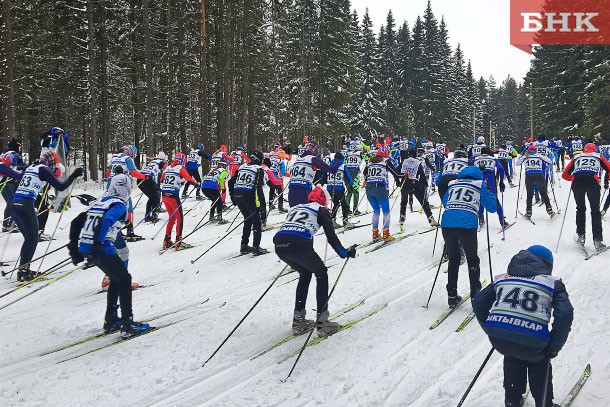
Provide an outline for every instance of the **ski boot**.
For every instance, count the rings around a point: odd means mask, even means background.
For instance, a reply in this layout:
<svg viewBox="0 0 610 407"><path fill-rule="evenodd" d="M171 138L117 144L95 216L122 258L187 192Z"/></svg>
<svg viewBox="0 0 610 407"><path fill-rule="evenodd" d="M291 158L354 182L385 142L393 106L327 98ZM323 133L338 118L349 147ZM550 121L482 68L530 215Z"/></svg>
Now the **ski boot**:
<svg viewBox="0 0 610 407"><path fill-rule="evenodd" d="M432 216L428 217L428 221L431 227L437 227L439 226L438 222L434 219L434 216L430 215Z"/></svg>
<svg viewBox="0 0 610 407"><path fill-rule="evenodd" d="M196 200L198 201L202 201L206 199L201 195L199 194L196 195Z"/></svg>
<svg viewBox="0 0 610 407"><path fill-rule="evenodd" d="M104 319L103 330L105 334L109 334L113 332L119 331L122 325L121 320L118 316L118 306L107 307L106 313Z"/></svg>
<svg viewBox="0 0 610 407"><path fill-rule="evenodd" d="M586 239L586 238L584 234L581 234L577 236L577 243L582 247L584 247Z"/></svg>
<svg viewBox="0 0 610 407"><path fill-rule="evenodd" d="M531 220L532 213L531 210L530 211L526 211L525 215L524 216L526 219Z"/></svg>
<svg viewBox="0 0 610 407"><path fill-rule="evenodd" d="M551 217L549 218L553 218L556 214L553 210L552 207L548 207L547 210L547 214Z"/></svg>
<svg viewBox="0 0 610 407"><path fill-rule="evenodd" d="M242 244L240 248L240 254L243 255L249 254L253 252L254 248L246 244Z"/></svg>
<svg viewBox="0 0 610 407"><path fill-rule="evenodd" d="M164 239L163 245L163 249L167 250L173 246L173 242L171 240L171 236L165 236Z"/></svg>
<svg viewBox="0 0 610 407"><path fill-rule="evenodd" d="M268 253L270 252L266 249L262 248L259 246L254 246L252 252L253 256L258 256L263 255Z"/></svg>
<svg viewBox="0 0 610 407"><path fill-rule="evenodd" d="M317 314L316 324L317 332L318 336L322 337L331 335L339 331L342 327L340 324L328 320L329 314L328 310Z"/></svg>
<svg viewBox="0 0 610 407"><path fill-rule="evenodd" d="M479 280L474 287L471 287L470 294L470 298L471 302L473 302L476 295L480 292L482 288L482 285Z"/></svg>
<svg viewBox="0 0 610 407"><path fill-rule="evenodd" d="M600 240L595 240L594 238L594 246L597 252L601 252L607 250L608 247Z"/></svg>
<svg viewBox="0 0 610 407"><path fill-rule="evenodd" d="M308 331L313 327L315 322L312 320L305 319L306 314L306 310L304 309L300 311L294 311L292 326L292 331L294 335L300 335Z"/></svg>
<svg viewBox="0 0 610 407"><path fill-rule="evenodd" d="M30 281L36 277L34 277L35 273L36 272L32 272L27 266L23 268L19 268L17 272L17 281L22 282L26 282Z"/></svg>
<svg viewBox="0 0 610 407"><path fill-rule="evenodd" d="M502 229L506 229L507 225L508 225L505 217L502 217L500 220L500 225Z"/></svg>
<svg viewBox="0 0 610 407"><path fill-rule="evenodd" d="M355 216L360 216L362 214L358 209L354 209L353 214Z"/></svg>
<svg viewBox="0 0 610 407"><path fill-rule="evenodd" d="M518 401L509 401L505 400L505 407L523 407L525 403L525 398L521 396L521 399Z"/></svg>
<svg viewBox="0 0 610 407"><path fill-rule="evenodd" d="M535 193L535 203L537 204L541 201L539 193Z"/></svg>
<svg viewBox="0 0 610 407"><path fill-rule="evenodd" d="M216 222L216 218L214 214L212 213L210 213L208 223L211 224Z"/></svg>
<svg viewBox="0 0 610 407"><path fill-rule="evenodd" d="M447 289L448 295L448 307L452 309L458 306L462 301L462 297L457 294L457 290L455 289Z"/></svg>
<svg viewBox="0 0 610 407"><path fill-rule="evenodd" d="M334 219L332 220L334 229L337 229L343 227L335 220L337 219Z"/></svg>
<svg viewBox="0 0 610 407"><path fill-rule="evenodd" d="M38 241L41 242L47 241L51 241L52 239L53 238L49 235L42 232L44 231L39 231Z"/></svg>
<svg viewBox="0 0 610 407"><path fill-rule="evenodd" d="M373 242L377 242L381 240L381 235L380 237L379 231L377 228L373 228L372 231L372 240Z"/></svg>
<svg viewBox="0 0 610 407"><path fill-rule="evenodd" d="M121 336L124 338L128 338L139 335L146 332L151 329L150 324L133 321L133 317L129 317L127 318L123 318L121 328Z"/></svg>
<svg viewBox="0 0 610 407"><path fill-rule="evenodd" d="M283 206L279 206L279 210L278 208L279 213L282 213L283 214L288 212L288 210L284 209Z"/></svg>
<svg viewBox="0 0 610 407"><path fill-rule="evenodd" d="M399 222L400 231L402 234L405 230L404 224L405 220L405 215L400 215Z"/></svg>
<svg viewBox="0 0 610 407"><path fill-rule="evenodd" d="M176 251L192 248L193 246L190 244L184 242L181 237L177 237L176 242L174 245L174 247Z"/></svg>
<svg viewBox="0 0 610 407"><path fill-rule="evenodd" d="M216 218L216 221L218 225L228 224L227 223L229 222L226 220L224 220L221 214L218 214Z"/></svg>
<svg viewBox="0 0 610 407"><path fill-rule="evenodd" d="M395 238L394 237L390 235L390 232L388 228L384 228L383 231L383 238L384 242L389 242L395 240Z"/></svg>
<svg viewBox="0 0 610 407"><path fill-rule="evenodd" d="M125 241L130 242L137 242L145 239L141 236L137 235L133 232L129 233L125 236Z"/></svg>
<svg viewBox="0 0 610 407"><path fill-rule="evenodd" d="M352 226L349 222L349 218L345 217L344 219L343 217L343 225L346 230L351 228Z"/></svg>

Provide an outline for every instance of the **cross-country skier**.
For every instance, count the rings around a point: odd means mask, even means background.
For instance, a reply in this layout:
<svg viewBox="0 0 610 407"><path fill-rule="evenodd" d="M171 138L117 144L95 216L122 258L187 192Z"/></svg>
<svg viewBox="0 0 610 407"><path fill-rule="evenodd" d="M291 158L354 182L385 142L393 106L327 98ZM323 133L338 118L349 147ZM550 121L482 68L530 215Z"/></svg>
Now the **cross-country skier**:
<svg viewBox="0 0 610 407"><path fill-rule="evenodd" d="M367 198L373 210L372 221L372 241L378 241L383 240L387 242L395 239L390 233L390 209L388 189L389 185L388 172L390 172L394 177L397 185L400 184L400 174L396 171L387 158L384 151L379 149L374 157L369 160L363 172L365 178ZM381 212L383 212L382 235L379 232L379 220Z"/></svg>
<svg viewBox="0 0 610 407"><path fill-rule="evenodd" d="M574 158L574 156L578 154L583 152L583 150L585 143L583 140L581 140L579 136L574 136L567 144L570 158Z"/></svg>
<svg viewBox="0 0 610 407"><path fill-rule="evenodd" d="M556 157L556 168L558 172L565 169L565 154L566 148L562 140L557 137L553 137L553 141L559 148L559 149L555 151ZM561 170L560 167L560 162L561 164Z"/></svg>
<svg viewBox="0 0 610 407"><path fill-rule="evenodd" d="M11 216L12 206L12 202L15 190L16 190L22 177L23 173L15 171L20 157L13 151L11 151L0 155L0 174L2 177L0 180L0 193L6 202L6 206L4 212L4 217L2 227L2 232L10 232L14 230L14 222Z"/></svg>
<svg viewBox="0 0 610 407"><path fill-rule="evenodd" d="M149 177L139 183L139 189L147 196L146 213L144 221L150 223L155 223L159 221L158 215L161 203L160 178L164 170L167 166L165 153L159 152L156 157L147 164L146 168L141 170L141 172Z"/></svg>
<svg viewBox="0 0 610 407"><path fill-rule="evenodd" d="M505 407L523 407L528 377L530 389L537 407L557 407L553 402L553 391L551 359L557 356L567 340L573 320L573 309L564 284L561 279L552 276L553 256L550 250L543 246L537 245L521 251L512 258L506 272L495 277L494 283L484 289L474 298L473 307L476 317L489 339L495 350L504 355L504 373ZM547 375L549 379L545 406L543 402ZM549 329L551 316L553 320L551 329Z"/></svg>
<svg viewBox="0 0 610 407"><path fill-rule="evenodd" d="M448 187L449 182L457 178L458 174L469 165L468 162L467 153L463 150L457 148L454 152L453 158L446 160L437 179L438 192L441 199L444 197Z"/></svg>
<svg viewBox="0 0 610 407"><path fill-rule="evenodd" d="M345 190L353 187L353 180L350 175L350 173L343 163L344 157L340 152L337 152L334 157L334 161L341 162L335 175L330 172L327 176L327 189L330 195L332 202L332 211L331 216L335 227L339 227L336 221L336 216L340 207L341 207L343 219L343 226L347 228L349 219L349 207L346 201L346 197ZM335 165L332 161L330 165Z"/></svg>
<svg viewBox="0 0 610 407"><path fill-rule="evenodd" d="M305 136L304 138L303 136L302 144L300 144L297 148L297 154L299 157L302 156L308 143L309 143L309 140L307 136Z"/></svg>
<svg viewBox="0 0 610 407"><path fill-rule="evenodd" d="M198 189L201 187L189 174L184 166L186 162L186 155L180 152L175 154L170 166L165 169L161 177L161 184L162 200L169 216L166 229L163 245L163 249L167 249L173 247L177 250L186 249L192 246L182 241L183 224L184 218L182 204L179 193L183 182L185 180L196 184ZM174 225L176 226L176 243L171 242L171 236Z"/></svg>
<svg viewBox="0 0 610 407"><path fill-rule="evenodd" d="M187 157L186 169L189 174L197 183L201 184L202 180L201 176L199 172L199 168L202 162L202 157L209 155L203 152L204 144L199 144L192 148ZM200 189L196 188L196 184L194 184L187 182L184 187L182 194L182 199L186 198L188 194L188 190L191 185L196 189L196 200L203 200Z"/></svg>
<svg viewBox="0 0 610 407"><path fill-rule="evenodd" d="M493 157L493 151L488 147L481 148L481 154L474 159L473 165L480 168L483 172L484 176L484 181L487 185L490 191L496 196L497 204L497 213L499 217L500 224L502 228L506 228L506 221L503 213L503 209L497 196L496 177L496 170L500 181L498 185L501 193L505 192L504 175L504 169L497 159ZM479 224L482 225L485 223L484 211L483 206L480 206L479 211Z"/></svg>
<svg viewBox="0 0 610 407"><path fill-rule="evenodd" d="M477 156L481 155L481 150L485 147L486 147L485 143L485 139L483 136L479 136L477 140L476 144L472 145L468 150L468 154L469 162L472 163Z"/></svg>
<svg viewBox="0 0 610 407"><path fill-rule="evenodd" d="M573 160L568 164L562 175L565 180L573 182L571 187L576 205L576 222L578 243L583 246L585 242L586 209L585 194L588 198L591 211L591 219L594 245L597 251L602 251L606 249L606 245L603 242L603 232L600 209L600 181L598 175L602 169L606 172L606 176L604 180L605 187L607 187L609 182L608 175L610 172L610 162L598 153L596 147L593 143L589 143L584 146L582 153L575 156Z"/></svg>
<svg viewBox="0 0 610 407"><path fill-rule="evenodd" d="M351 188L348 189L346 197L346 201L348 208L353 197L353 214L356 216L360 214L358 208L360 189L360 178L361 166L364 152L370 148L356 138L351 141L347 147L348 149L347 154L344 158L344 164L350 174L350 177L353 181Z"/></svg>
<svg viewBox="0 0 610 407"><path fill-rule="evenodd" d="M526 212L524 216L530 220L532 213L532 201L534 194L534 189L536 185L540 195L546 207L547 213L552 217L556 215L551 205L547 190L545 176L548 166L552 164L551 160L545 156L538 155L536 151L536 146L532 144L528 148L524 155L518 158L516 163L517 167L522 165L525 170L526 202Z"/></svg>
<svg viewBox="0 0 610 407"><path fill-rule="evenodd" d="M449 150L444 140L442 139L438 141L435 147L436 152L435 161L435 168L440 171L443 167L444 161L448 158Z"/></svg>
<svg viewBox="0 0 610 407"><path fill-rule="evenodd" d="M37 247L39 230L35 204L35 200L39 191L49 184L59 191L64 191L72 184L74 180L84 174L83 168L76 168L66 181L61 183L54 174L60 159L55 151L47 151L40 159L36 161L26 169L16 190L12 202L13 206L11 216L24 238L20 254L20 264L17 276L18 281L28 281L36 277L36 272L30 270L30 263Z"/></svg>
<svg viewBox="0 0 610 407"><path fill-rule="evenodd" d="M222 218L223 207L221 199L221 195L226 192L226 182L227 172L226 168L228 163L225 159L221 159L216 168L212 168L204 177L201 187L203 194L212 202L209 214L209 223L215 221L219 224L224 224L228 222ZM215 212L217 212L217 216L215 218Z"/></svg>
<svg viewBox="0 0 610 407"><path fill-rule="evenodd" d="M230 178L234 178L238 169L244 164L250 162L250 158L245 152L243 146L239 145L236 150L231 153L231 157L233 161L229 163L229 170ZM233 188L234 184L229 182L229 193L231 201L234 202L233 195Z"/></svg>
<svg viewBox="0 0 610 407"><path fill-rule="evenodd" d="M70 230L70 241L68 246L72 260L75 265L87 258L89 267L98 266L110 279L107 295L107 303L103 329L106 334L120 329L123 337L128 337L140 334L150 329L148 324L133 321L132 302L132 287L131 276L124 262L117 251L117 243L121 240L120 231L121 227L127 219L127 211L126 204L130 197L131 189L131 179L120 171L123 169L119 167L111 179L105 196L100 199L88 210L75 218L72 222ZM117 303L120 299L121 316L119 319Z"/></svg>
<svg viewBox="0 0 610 407"><path fill-rule="evenodd" d="M287 219L274 237L275 251L278 257L299 273L299 281L297 285L292 330L295 335L300 335L313 327L313 321L306 319L306 304L308 289L313 274L316 278L316 292L317 308L316 328L319 336L326 336L336 332L342 327L338 323L329 321L328 300L328 279L327 268L322 260L313 247L313 239L318 230L322 227L331 246L341 258L355 257L356 253L355 245L347 249L344 248L335 233L329 210L325 207L330 199L322 188L316 187L308 196L308 203L292 207L287 215Z"/></svg>
<svg viewBox="0 0 610 407"><path fill-rule="evenodd" d="M406 217L406 208L409 201L409 196L414 195L422 207L430 225L436 227L438 224L433 215L426 195L426 191L428 186L428 181L421 160L417 159L415 150L409 150L406 157L402 162L400 169L401 176L402 178L400 182L401 187L400 217L399 222L401 232L404 231L404 224Z"/></svg>
<svg viewBox="0 0 610 407"><path fill-rule="evenodd" d="M139 180L145 180L147 176L139 171L136 166L134 160L138 153L137 148L133 145L126 145L121 148L121 150L112 156L106 174L108 178L108 185L111 177L117 172L116 167L120 166L122 169L122 173ZM127 233L125 239L129 242L135 242L143 239L142 237L135 234L134 231L134 210L131 198L130 198L127 204L128 212L128 221L126 227Z"/></svg>
<svg viewBox="0 0 610 407"><path fill-rule="evenodd" d="M508 149L506 144L502 144L497 151L497 159L504 169L504 173L511 187L515 186L512 181L512 175L510 159L517 156L512 151Z"/></svg>
<svg viewBox="0 0 610 407"><path fill-rule="evenodd" d="M273 184L268 187L270 188L269 195L269 209L270 211L275 208L275 204L274 204L276 196L278 196L277 202L277 206L280 213L284 213L288 212L284 209L283 184L283 177L286 176L286 167L285 163L286 155L279 142L274 143L274 149L269 154L269 160L271 165L269 167L273 173L275 178L281 181L279 184Z"/></svg>
<svg viewBox="0 0 610 407"><path fill-rule="evenodd" d="M339 165L338 161L333 168L326 164L319 156L319 147L317 143L313 142L309 142L306 146L303 155L299 156L293 165L291 172L290 180L288 186L288 198L290 207L303 203L307 203L307 197L313 186L313 182L315 175L315 168L323 170L329 173L336 173Z"/></svg>
<svg viewBox="0 0 610 407"><path fill-rule="evenodd" d="M442 200L445 210L442 216L441 224L442 232L446 247L446 254L448 258L448 277L447 290L449 307L455 307L461 303L462 299L457 292L458 275L461 258L460 246L464 250L468 265L471 299L481 290L480 275L480 260L477 253L478 247L477 234L479 205L481 204L490 212L494 213L497 209L497 200L495 196L483 181L483 173L478 167L470 166L460 172L457 179L450 182L447 192Z"/></svg>
<svg viewBox="0 0 610 407"><path fill-rule="evenodd" d="M237 172L235 177L230 180L234 184L234 197L237 205L244 219L242 236L240 250L241 255L251 253L256 256L269 252L265 249L260 247L260 243L262 234L262 225L259 207L261 202L258 196L261 192L260 189L269 179L265 170L261 166L264 156L261 151L256 150L250 154L251 162L242 166ZM253 247L249 246L249 240L251 232L253 235Z"/></svg>

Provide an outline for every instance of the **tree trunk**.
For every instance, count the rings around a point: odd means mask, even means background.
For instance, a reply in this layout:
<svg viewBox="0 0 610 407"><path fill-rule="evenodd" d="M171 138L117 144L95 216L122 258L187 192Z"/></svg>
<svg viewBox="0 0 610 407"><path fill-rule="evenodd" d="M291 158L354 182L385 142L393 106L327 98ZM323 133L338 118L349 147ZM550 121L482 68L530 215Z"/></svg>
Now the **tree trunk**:
<svg viewBox="0 0 610 407"><path fill-rule="evenodd" d="M174 102L174 92L173 85L175 77L176 77L174 69L174 53L172 37L172 32L173 28L172 21L172 0L167 0L166 20L167 36L167 69L166 67L167 76L166 121L166 130L168 134L165 139L164 148L168 151L175 151L176 143L176 131ZM184 95L180 92L179 92L180 100ZM178 27L182 27L182 24L178 23Z"/></svg>
<svg viewBox="0 0 610 407"><path fill-rule="evenodd" d="M178 24L177 29L177 70L178 92L180 96L178 102L178 125L180 145L180 150L188 154L188 148L186 136L186 94L185 85L187 81L184 72L184 51L185 47L184 34L184 24Z"/></svg>
<svg viewBox="0 0 610 407"><path fill-rule="evenodd" d="M87 0L87 7L88 35L88 81L89 103L89 169L91 178L94 182L98 180L98 152L97 125L96 85L95 84L95 34L93 4L93 0Z"/></svg>
<svg viewBox="0 0 610 407"><path fill-rule="evenodd" d="M149 7L149 0L142 0L143 24L143 30L145 54L145 70L146 92L146 124L145 145L147 154L154 155L155 144L154 129L153 96L152 58L151 43L151 37Z"/></svg>
<svg viewBox="0 0 610 407"><path fill-rule="evenodd" d="M209 101L208 97L207 68L207 55L206 32L206 23L205 0L201 0L199 4L200 18L199 54L200 84L200 106L199 104L201 127L199 137L196 138L196 142L201 138L207 148L210 148L211 142L209 135L209 124L208 107Z"/></svg>
<svg viewBox="0 0 610 407"><path fill-rule="evenodd" d="M16 118L15 109L16 105L15 94L15 57L13 40L12 35L12 25L11 0L2 0L2 12L4 31L5 64L6 68L5 76L6 80L6 97L5 101L6 133L7 142L12 137L16 136Z"/></svg>
<svg viewBox="0 0 610 407"><path fill-rule="evenodd" d="M108 68L107 64L108 58L108 44L106 38L106 0L102 0L100 5L101 11L100 16L101 24L99 42L100 49L101 67L100 77L101 81L101 129L102 131L100 143L100 149L99 153L100 157L100 164L102 169L107 168L108 162L108 153L110 149L109 135L110 131L109 112Z"/></svg>

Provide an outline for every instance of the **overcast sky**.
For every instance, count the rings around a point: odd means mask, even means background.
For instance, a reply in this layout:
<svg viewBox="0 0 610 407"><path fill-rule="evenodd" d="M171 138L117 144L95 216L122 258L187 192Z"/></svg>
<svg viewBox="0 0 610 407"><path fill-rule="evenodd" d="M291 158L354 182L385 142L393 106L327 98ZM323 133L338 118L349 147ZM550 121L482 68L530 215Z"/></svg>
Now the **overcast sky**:
<svg viewBox="0 0 610 407"><path fill-rule="evenodd" d="M530 55L510 45L509 26L509 12L510 0L432 0L432 9L439 22L443 15L448 28L451 43L453 50L459 42L466 58L471 60L474 73L477 79L481 76L487 78L492 74L498 84L510 74L520 83L529 69ZM418 14L423 16L428 0L352 0L352 9L356 9L361 20L367 6L378 33L379 27L384 24L389 10L392 10L397 26L406 20L412 29Z"/></svg>

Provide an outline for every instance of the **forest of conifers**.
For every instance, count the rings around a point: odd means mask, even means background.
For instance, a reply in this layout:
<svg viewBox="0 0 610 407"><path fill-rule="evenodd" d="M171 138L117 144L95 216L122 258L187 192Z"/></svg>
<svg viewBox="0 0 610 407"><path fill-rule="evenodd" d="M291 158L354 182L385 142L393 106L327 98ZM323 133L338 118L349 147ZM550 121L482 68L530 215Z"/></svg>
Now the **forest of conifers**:
<svg viewBox="0 0 610 407"><path fill-rule="evenodd" d="M266 148L276 139L297 145L305 135L334 150L341 134L354 133L370 138L378 135L444 138L450 146L490 132L497 141L518 140L530 134L530 100L532 96L534 132L565 136L578 132L586 138L598 133L605 138L610 128L609 51L607 46L538 46L527 78L475 78L467 55L461 51L458 38L450 38L450 30L430 4L412 24L395 21L390 11L383 26L376 28L367 14L358 15L345 0L3 0L1 12L0 77L0 141L4 150L11 136L21 140L24 149L36 157L42 133L57 125L70 134L73 149L88 152L90 170L102 168L109 153L125 143L135 144L143 154L184 150L201 141L209 151L221 144Z"/></svg>

